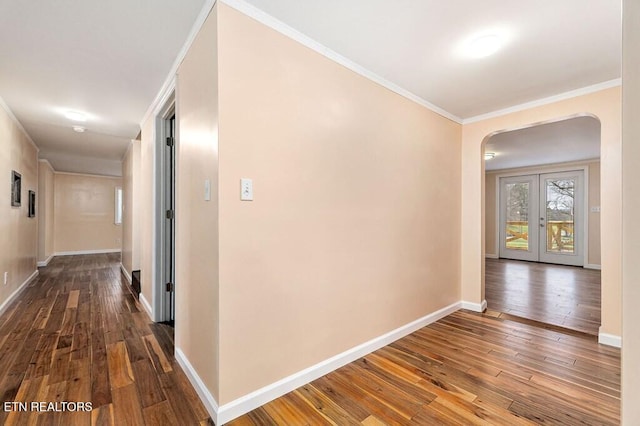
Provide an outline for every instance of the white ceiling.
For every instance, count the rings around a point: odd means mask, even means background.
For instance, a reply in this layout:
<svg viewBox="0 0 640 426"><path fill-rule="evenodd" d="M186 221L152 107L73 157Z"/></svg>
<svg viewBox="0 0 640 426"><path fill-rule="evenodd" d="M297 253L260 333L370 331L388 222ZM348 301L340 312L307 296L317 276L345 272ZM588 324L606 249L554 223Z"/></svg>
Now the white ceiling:
<svg viewBox="0 0 640 426"><path fill-rule="evenodd" d="M489 171L514 168L567 162L600 158L600 141L601 129L600 122L593 117L583 116L512 131L504 132L493 135L486 143L484 152L491 152L496 154L495 158L485 161L485 170Z"/></svg>
<svg viewBox="0 0 640 426"><path fill-rule="evenodd" d="M502 0L403 0L391 2L387 0L296 0L246 0L251 4L350 60L458 117L463 119L618 78L621 74L621 0L546 0L524 1ZM494 55L479 60L461 54L460 49L469 39L486 31L504 33L506 45Z"/></svg>
<svg viewBox="0 0 640 426"><path fill-rule="evenodd" d="M232 5L252 5L356 64L457 117L463 119L618 78L620 74L621 38L621 5L619 0L544 0L528 1L490 0L404 0L393 2L378 0L245 0L222 0ZM31 1L0 0L0 94L41 150L41 157L49 159L57 170L114 174L130 140L137 135L141 119L165 80L206 0L111 0L107 1L89 0ZM506 46L496 54L482 59L472 59L459 54L462 42L484 31L499 31L506 35ZM78 135L71 130L72 123L60 113L67 109L86 111L92 115L85 125L89 131Z"/></svg>
<svg viewBox="0 0 640 426"><path fill-rule="evenodd" d="M41 150L40 157L48 159L56 170L113 175L121 175L120 161L130 142L140 132L139 123L165 80L203 5L205 0L106 0L64 0L28 1L0 0L0 95ZM81 125L87 128L86 133L75 133L71 127L73 123L62 115L65 110L79 110L89 114L89 119Z"/></svg>

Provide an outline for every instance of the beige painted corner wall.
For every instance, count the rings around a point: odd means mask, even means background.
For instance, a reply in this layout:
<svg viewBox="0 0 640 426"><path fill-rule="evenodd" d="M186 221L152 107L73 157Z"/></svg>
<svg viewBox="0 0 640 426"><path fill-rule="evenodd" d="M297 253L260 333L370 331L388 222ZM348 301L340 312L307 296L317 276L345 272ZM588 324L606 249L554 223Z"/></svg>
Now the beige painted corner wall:
<svg viewBox="0 0 640 426"><path fill-rule="evenodd" d="M33 189L38 197L38 167L37 150L3 107L0 106L0 188L0 305L6 301L25 281L31 275L36 271L38 224L37 216L30 219L27 215L28 209L28 191ZM10 181L13 169L21 174L21 207L11 207L11 186ZM7 285L2 285L3 273L8 271L8 280Z"/></svg>
<svg viewBox="0 0 640 426"><path fill-rule="evenodd" d="M137 201L140 194L140 170L141 166L140 159L141 144L139 140L133 140L123 160L122 186L123 190L122 245L122 265L129 274L133 271L140 268L140 257L141 253L140 211Z"/></svg>
<svg viewBox="0 0 640 426"><path fill-rule="evenodd" d="M38 229L38 262L46 262L54 253L54 170L48 161L44 160L39 160L39 165L37 203Z"/></svg>
<svg viewBox="0 0 640 426"><path fill-rule="evenodd" d="M218 101L217 6L215 6L190 48L178 70L176 94L176 108L178 120L177 156L178 160L176 222L176 347L183 352L213 396L218 400L218 305L218 116ZM211 201L204 200L205 180L209 180L211 187ZM251 351L259 357L260 351ZM237 309L245 311L240 305Z"/></svg>
<svg viewBox="0 0 640 426"><path fill-rule="evenodd" d="M640 328L640 311L637 306L640 301L640 229L638 225L638 212L640 212L640 141L640 121L637 116L640 109L640 3L635 0L624 0L623 43L623 91L622 184L623 205L622 212L622 256L623 307L622 386L622 424L626 426L636 425L640 416L640 405L637 401L640 394Z"/></svg>
<svg viewBox="0 0 640 426"><path fill-rule="evenodd" d="M220 178L219 210L220 256L220 390L219 401L222 405L460 300L460 152L461 126L384 88L226 6L219 3ZM253 178L254 202L239 201L239 178Z"/></svg>
<svg viewBox="0 0 640 426"><path fill-rule="evenodd" d="M55 253L100 250L110 250L121 251L122 226L114 224L115 198L115 187L122 187L122 178L64 173L56 172L54 178L55 194L54 229Z"/></svg>
<svg viewBox="0 0 640 426"><path fill-rule="evenodd" d="M464 125L462 131L462 233L465 242L461 246L461 287L463 300L478 303L484 299L485 199L484 162L483 158L484 142L487 137L498 131L518 129L539 123L586 113L596 116L601 122L601 253L602 277L602 324L599 332L617 336L621 335L621 159L621 87L615 87L605 90Z"/></svg>
<svg viewBox="0 0 640 426"><path fill-rule="evenodd" d="M155 135L154 125L155 121L155 117L151 116L141 125L140 162L140 195L135 202L135 207L139 212L139 217L143 219L139 228L140 248L140 264L141 298L149 304L153 304L153 258L154 236L153 226L154 198L154 187L153 183Z"/></svg>
<svg viewBox="0 0 640 426"><path fill-rule="evenodd" d="M596 161L585 162L560 163L556 164L487 172L485 174L485 252L487 257L498 257L497 198L497 176L504 173L521 173L522 175L560 169L570 170L574 167L588 167L589 186L586 193L589 208L600 206L600 162ZM600 213L589 210L586 214L588 222L588 259L584 259L586 264L595 266L600 264L600 251L601 247L600 240Z"/></svg>

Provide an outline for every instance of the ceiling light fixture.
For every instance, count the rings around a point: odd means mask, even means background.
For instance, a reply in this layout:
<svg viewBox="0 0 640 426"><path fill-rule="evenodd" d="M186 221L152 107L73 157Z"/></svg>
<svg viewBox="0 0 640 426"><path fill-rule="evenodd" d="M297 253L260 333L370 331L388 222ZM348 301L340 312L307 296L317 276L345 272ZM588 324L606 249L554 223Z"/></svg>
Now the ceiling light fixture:
<svg viewBox="0 0 640 426"><path fill-rule="evenodd" d="M496 154L492 152L486 152L484 155L484 159L486 160L490 160L494 158Z"/></svg>
<svg viewBox="0 0 640 426"><path fill-rule="evenodd" d="M503 44L503 39L498 35L494 33L486 34L476 37L469 41L465 49L468 55L475 58L481 58L486 57L498 51Z"/></svg>
<svg viewBox="0 0 640 426"><path fill-rule="evenodd" d="M82 133L86 131L86 128L81 126L72 126L73 130L78 133Z"/></svg>
<svg viewBox="0 0 640 426"><path fill-rule="evenodd" d="M65 113L65 117L73 121L83 122L87 120L87 116L84 113L76 111L68 111Z"/></svg>

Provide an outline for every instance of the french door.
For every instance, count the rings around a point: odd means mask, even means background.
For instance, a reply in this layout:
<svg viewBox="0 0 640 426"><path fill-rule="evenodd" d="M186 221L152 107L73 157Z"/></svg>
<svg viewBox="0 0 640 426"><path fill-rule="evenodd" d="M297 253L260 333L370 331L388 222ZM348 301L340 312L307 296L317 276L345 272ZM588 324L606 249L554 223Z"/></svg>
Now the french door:
<svg viewBox="0 0 640 426"><path fill-rule="evenodd" d="M500 178L500 257L503 258L580 266L584 265L583 245L584 213L584 205L583 170L556 173L536 174Z"/></svg>

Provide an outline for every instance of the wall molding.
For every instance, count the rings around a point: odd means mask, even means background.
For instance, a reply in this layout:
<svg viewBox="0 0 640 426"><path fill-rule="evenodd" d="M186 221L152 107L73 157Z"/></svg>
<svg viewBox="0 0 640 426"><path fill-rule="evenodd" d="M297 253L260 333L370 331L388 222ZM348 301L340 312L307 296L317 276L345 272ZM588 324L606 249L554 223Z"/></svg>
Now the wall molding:
<svg viewBox="0 0 640 426"><path fill-rule="evenodd" d="M225 4L306 47L361 76L371 81L444 117L457 123L462 124L463 120L451 113L433 104L411 92L369 70L345 57L298 31L272 16L250 4L243 0L220 0Z"/></svg>
<svg viewBox="0 0 640 426"><path fill-rule="evenodd" d="M599 332L598 339L598 343L604 345L620 348L622 347L622 337L617 335L608 334L608 333Z"/></svg>
<svg viewBox="0 0 640 426"><path fill-rule="evenodd" d="M487 310L487 303L486 299L481 302L482 303L478 303L463 301L461 303L461 308L464 309L469 310L481 313Z"/></svg>
<svg viewBox="0 0 640 426"><path fill-rule="evenodd" d="M120 266L121 271L127 280L130 286L131 284L132 286L132 277L129 273L124 266L122 262L121 261Z"/></svg>
<svg viewBox="0 0 640 426"><path fill-rule="evenodd" d="M56 170L52 168L54 172L54 174L59 175L66 175L79 176L97 178L118 179L123 179L123 177L121 176L103 175L99 174L83 173L72 172L56 171Z"/></svg>
<svg viewBox="0 0 640 426"><path fill-rule="evenodd" d="M611 88L621 86L622 82L621 78L614 79L566 92L513 106L503 109L479 115L462 120L461 124L465 125L517 112L542 106L585 95Z"/></svg>
<svg viewBox="0 0 640 426"><path fill-rule="evenodd" d="M19 121L3 98L0 95L0 105L6 112L12 121L19 129L31 144L36 150L36 154L41 150L35 143L25 129L20 121Z"/></svg>
<svg viewBox="0 0 640 426"><path fill-rule="evenodd" d="M499 256L496 254L485 253L485 258L495 259L499 259Z"/></svg>
<svg viewBox="0 0 640 426"><path fill-rule="evenodd" d="M171 92L170 87L175 79L179 67L195 39L218 0L205 0L204 4L191 29L184 44L178 54L166 78L156 96L145 113L140 123L141 129L144 124L152 115L157 108L165 104L166 100L166 94Z"/></svg>
<svg viewBox="0 0 640 426"><path fill-rule="evenodd" d="M12 293L0 306L0 315L4 314L9 306L19 295L26 287L33 280L39 275L39 271L37 269Z"/></svg>
<svg viewBox="0 0 640 426"><path fill-rule="evenodd" d="M216 425L220 425L226 422L220 422L219 415L220 410L217 402L197 373L194 367L193 367L184 353L180 348L175 347L175 359L182 368L190 382L194 387L199 397L209 414L210 414Z"/></svg>
<svg viewBox="0 0 640 426"><path fill-rule="evenodd" d="M46 267L53 258L54 256L54 254L51 254L46 260L42 261L38 261L37 264L38 267Z"/></svg>
<svg viewBox="0 0 640 426"><path fill-rule="evenodd" d="M55 252L53 256L64 256L77 255L98 254L113 253L117 253L121 252L121 248L113 248L111 249L103 249L91 250L69 251Z"/></svg>
<svg viewBox="0 0 640 426"><path fill-rule="evenodd" d="M38 162L46 164L51 170L54 173L56 173L56 171L49 161L50 160L44 159L39 159Z"/></svg>
<svg viewBox="0 0 640 426"><path fill-rule="evenodd" d="M461 302L457 302L425 316L325 360L221 406L216 401L182 351L176 347L176 359L185 371L188 378L205 405L215 424L224 424L289 392L385 346L460 309L462 305Z"/></svg>
<svg viewBox="0 0 640 426"><path fill-rule="evenodd" d="M601 270L601 265L597 264L585 264L583 267L586 269Z"/></svg>
<svg viewBox="0 0 640 426"><path fill-rule="evenodd" d="M151 306L144 296L144 294L140 292L139 299L139 300L141 304L151 320L153 321L153 317L152 310Z"/></svg>

